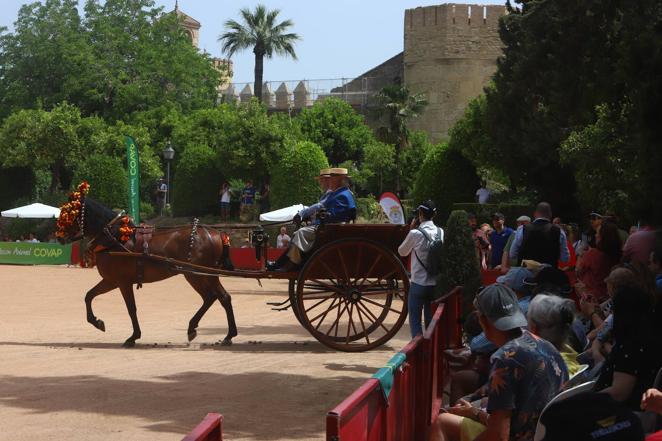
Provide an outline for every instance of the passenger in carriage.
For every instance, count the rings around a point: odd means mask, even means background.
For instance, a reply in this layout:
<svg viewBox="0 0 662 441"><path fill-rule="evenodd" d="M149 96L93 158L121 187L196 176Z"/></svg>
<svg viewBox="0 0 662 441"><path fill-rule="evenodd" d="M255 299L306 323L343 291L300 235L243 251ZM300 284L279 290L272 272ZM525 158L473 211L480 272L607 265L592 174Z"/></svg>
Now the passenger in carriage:
<svg viewBox="0 0 662 441"><path fill-rule="evenodd" d="M294 234L287 251L274 263L269 263L266 268L270 271L277 271L286 272L298 269L303 261L303 254L312 250L316 236L316 232L320 222L319 214L325 212L324 222L329 223L338 223L347 222L354 219L356 215L356 206L353 195L349 188L349 176L346 168L331 168L321 170L319 179L321 188L324 193L318 203L303 210L295 216L295 221L311 221L312 225L299 228Z"/></svg>

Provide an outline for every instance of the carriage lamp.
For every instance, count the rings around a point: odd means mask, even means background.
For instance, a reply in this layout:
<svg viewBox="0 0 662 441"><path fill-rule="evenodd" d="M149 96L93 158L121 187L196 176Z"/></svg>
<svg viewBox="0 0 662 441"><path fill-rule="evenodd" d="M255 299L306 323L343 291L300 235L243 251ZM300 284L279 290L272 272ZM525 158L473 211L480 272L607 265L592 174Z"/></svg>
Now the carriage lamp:
<svg viewBox="0 0 662 441"><path fill-rule="evenodd" d="M166 205L170 203L170 163L174 157L175 151L172 147L171 143L172 142L168 141L165 148L162 152L163 157L166 162L167 169L166 178L167 189L166 198Z"/></svg>

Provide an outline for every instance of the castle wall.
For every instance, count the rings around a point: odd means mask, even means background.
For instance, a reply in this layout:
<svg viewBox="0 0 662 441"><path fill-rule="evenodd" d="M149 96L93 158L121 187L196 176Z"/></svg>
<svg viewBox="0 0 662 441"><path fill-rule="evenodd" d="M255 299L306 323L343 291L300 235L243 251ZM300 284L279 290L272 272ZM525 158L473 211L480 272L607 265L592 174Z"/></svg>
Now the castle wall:
<svg viewBox="0 0 662 441"><path fill-rule="evenodd" d="M504 6L463 5L445 4L437 6L423 7L406 10L404 18L404 83L411 91L425 93L429 103L423 114L411 123L411 129L426 131L434 142L447 138L448 129L462 116L468 102L481 93L496 69L496 60L502 53L501 42L498 35L498 18L506 12Z"/></svg>

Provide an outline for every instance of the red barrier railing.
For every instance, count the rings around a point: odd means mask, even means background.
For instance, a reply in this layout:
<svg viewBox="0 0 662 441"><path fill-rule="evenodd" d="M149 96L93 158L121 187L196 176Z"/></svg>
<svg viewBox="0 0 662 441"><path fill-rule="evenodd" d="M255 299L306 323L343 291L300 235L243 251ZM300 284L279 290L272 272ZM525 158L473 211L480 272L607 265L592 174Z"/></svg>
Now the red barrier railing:
<svg viewBox="0 0 662 441"><path fill-rule="evenodd" d="M216 413L208 413L207 416L181 441L222 441L222 429L223 415Z"/></svg>
<svg viewBox="0 0 662 441"><path fill-rule="evenodd" d="M326 415L326 441L368 441L425 440L429 429L441 406L444 386L449 379L443 351L448 348L457 347L461 344L461 331L459 322L461 302L461 288L457 287L436 302L437 306L432 320L423 336L417 336L400 351L406 356L406 360L394 373L393 384L387 402L377 379L371 378Z"/></svg>

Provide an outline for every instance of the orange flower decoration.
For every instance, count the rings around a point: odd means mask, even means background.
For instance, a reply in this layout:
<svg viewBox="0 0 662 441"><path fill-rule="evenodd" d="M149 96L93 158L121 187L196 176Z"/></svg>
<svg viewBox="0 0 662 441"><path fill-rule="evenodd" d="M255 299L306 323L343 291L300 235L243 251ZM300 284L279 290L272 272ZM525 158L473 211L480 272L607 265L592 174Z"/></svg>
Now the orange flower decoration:
<svg viewBox="0 0 662 441"><path fill-rule="evenodd" d="M124 216L121 220L121 225L119 229L120 235L120 242L124 243L128 241L133 233L135 229L129 225L130 220L128 216Z"/></svg>
<svg viewBox="0 0 662 441"><path fill-rule="evenodd" d="M86 196L90 188L90 186L85 180L77 186L76 191L72 192L68 197L69 201L63 204L60 208L60 215L57 221L57 228L56 237L64 238L67 231L77 220L81 212L83 205L82 199Z"/></svg>

